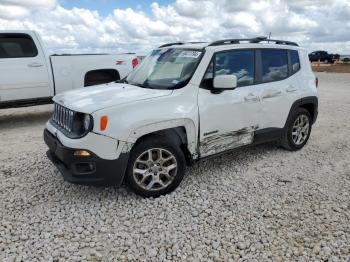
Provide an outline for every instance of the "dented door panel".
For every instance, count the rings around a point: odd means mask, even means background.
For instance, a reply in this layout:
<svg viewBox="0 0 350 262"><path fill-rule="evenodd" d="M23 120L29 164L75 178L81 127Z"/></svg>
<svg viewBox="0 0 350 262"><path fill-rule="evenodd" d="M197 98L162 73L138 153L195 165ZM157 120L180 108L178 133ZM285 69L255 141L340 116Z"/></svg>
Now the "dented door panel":
<svg viewBox="0 0 350 262"><path fill-rule="evenodd" d="M201 141L199 149L201 158L219 153L236 148L253 143L254 137L254 131L257 127L247 127L239 130L219 135L211 135L205 138Z"/></svg>
<svg viewBox="0 0 350 262"><path fill-rule="evenodd" d="M199 114L199 149L200 157L203 157L218 153L244 145L249 144L253 142L254 131L259 125L259 112L261 109L261 103L259 99L253 99L253 97L259 97L259 89L255 89L254 86L246 86L223 92L220 94L213 94L208 90L200 89L198 98ZM245 99L251 95L252 99Z"/></svg>

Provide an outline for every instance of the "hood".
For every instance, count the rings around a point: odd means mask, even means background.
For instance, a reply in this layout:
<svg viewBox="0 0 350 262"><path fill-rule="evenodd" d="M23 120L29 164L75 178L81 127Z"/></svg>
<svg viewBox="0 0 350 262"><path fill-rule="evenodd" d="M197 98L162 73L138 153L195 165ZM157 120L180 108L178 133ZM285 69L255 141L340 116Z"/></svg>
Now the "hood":
<svg viewBox="0 0 350 262"><path fill-rule="evenodd" d="M107 84L81 88L65 92L57 95L53 98L54 102L76 111L84 113L91 113L101 109L131 102L170 95L173 90L164 90L143 88L127 84L119 83L111 83Z"/></svg>

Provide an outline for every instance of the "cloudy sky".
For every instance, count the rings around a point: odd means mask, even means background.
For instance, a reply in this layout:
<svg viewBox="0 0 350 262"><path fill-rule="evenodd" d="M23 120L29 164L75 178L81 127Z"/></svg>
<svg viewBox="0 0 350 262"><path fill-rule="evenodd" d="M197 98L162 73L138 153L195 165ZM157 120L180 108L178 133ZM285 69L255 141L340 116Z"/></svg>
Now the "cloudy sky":
<svg viewBox="0 0 350 262"><path fill-rule="evenodd" d="M144 55L153 48L165 43L175 41L209 41L226 38L265 36L272 31L272 38L278 38L295 41L309 50L322 49L343 54L350 54L350 0L259 0L255 1L241 0L155 0L151 1L143 0L4 0L0 0L0 30L23 29L37 30L41 35L50 53L119 52L129 51Z"/></svg>

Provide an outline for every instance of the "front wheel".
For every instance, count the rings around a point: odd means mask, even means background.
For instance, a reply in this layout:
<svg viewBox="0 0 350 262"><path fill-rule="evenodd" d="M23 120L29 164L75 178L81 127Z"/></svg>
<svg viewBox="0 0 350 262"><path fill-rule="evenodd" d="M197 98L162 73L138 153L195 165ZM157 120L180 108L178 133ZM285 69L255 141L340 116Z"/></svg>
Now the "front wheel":
<svg viewBox="0 0 350 262"><path fill-rule="evenodd" d="M131 152L127 170L126 179L130 187L135 193L144 197L157 197L168 193L174 190L182 181L185 171L185 160L184 155L179 146L167 141L164 137L158 136L153 136L135 145L135 146Z"/></svg>
<svg viewBox="0 0 350 262"><path fill-rule="evenodd" d="M301 149L307 142L309 138L311 131L312 124L311 119L310 113L306 109L302 108L298 108L293 114L289 121L282 137L281 145L285 148L289 150L294 151Z"/></svg>

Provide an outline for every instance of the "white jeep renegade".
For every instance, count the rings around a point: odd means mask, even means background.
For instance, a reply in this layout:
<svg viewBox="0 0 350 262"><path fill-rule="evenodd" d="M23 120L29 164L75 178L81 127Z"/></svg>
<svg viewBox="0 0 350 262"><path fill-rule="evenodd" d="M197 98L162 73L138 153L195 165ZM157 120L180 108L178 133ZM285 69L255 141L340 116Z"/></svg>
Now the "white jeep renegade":
<svg viewBox="0 0 350 262"><path fill-rule="evenodd" d="M94 183L121 184L124 180L138 195L155 197L173 191L180 183L183 178L186 165L203 158L216 155L245 146L270 141L278 141L285 149L298 150L305 145L310 135L312 125L316 119L318 110L317 81L311 70L307 52L295 43L281 40L269 40L263 38L232 39L206 43L173 43L164 45L152 51L129 76L118 82L70 91L54 97L55 107L53 116L48 122L43 136L49 148L48 156L68 181L86 184Z"/></svg>

